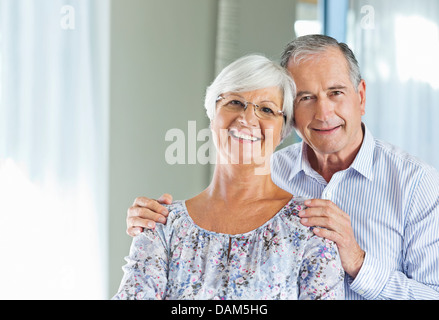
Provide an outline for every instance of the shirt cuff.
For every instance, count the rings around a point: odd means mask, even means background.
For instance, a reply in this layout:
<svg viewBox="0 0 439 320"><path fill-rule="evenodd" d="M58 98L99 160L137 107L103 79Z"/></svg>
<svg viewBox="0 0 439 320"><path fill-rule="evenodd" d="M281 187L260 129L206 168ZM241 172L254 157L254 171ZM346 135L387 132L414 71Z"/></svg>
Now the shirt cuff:
<svg viewBox="0 0 439 320"><path fill-rule="evenodd" d="M361 268L355 279L350 283L350 288L357 293L365 298L365 299L372 300L376 299L384 288L390 276L390 270L386 269L379 261L372 256L370 254L366 253L365 259Z"/></svg>

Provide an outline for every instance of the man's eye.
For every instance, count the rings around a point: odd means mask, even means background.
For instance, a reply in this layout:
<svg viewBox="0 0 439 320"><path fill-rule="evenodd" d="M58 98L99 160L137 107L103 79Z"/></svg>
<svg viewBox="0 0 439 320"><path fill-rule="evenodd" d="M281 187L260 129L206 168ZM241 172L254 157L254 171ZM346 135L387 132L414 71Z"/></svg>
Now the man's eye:
<svg viewBox="0 0 439 320"><path fill-rule="evenodd" d="M301 98L300 101L308 101L312 99L312 97L310 96L305 96Z"/></svg>
<svg viewBox="0 0 439 320"><path fill-rule="evenodd" d="M333 91L332 94L336 96L343 94L343 92L341 91Z"/></svg>

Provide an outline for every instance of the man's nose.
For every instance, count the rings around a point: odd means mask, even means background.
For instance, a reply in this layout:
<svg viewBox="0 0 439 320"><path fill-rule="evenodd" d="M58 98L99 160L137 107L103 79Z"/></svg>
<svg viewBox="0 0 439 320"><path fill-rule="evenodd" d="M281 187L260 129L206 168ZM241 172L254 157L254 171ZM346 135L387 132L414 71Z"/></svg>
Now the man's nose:
<svg viewBox="0 0 439 320"><path fill-rule="evenodd" d="M330 119L333 115L334 111L334 106L332 102L327 99L323 98L319 98L317 101L316 105L316 109L315 118L318 120L322 121L326 121Z"/></svg>

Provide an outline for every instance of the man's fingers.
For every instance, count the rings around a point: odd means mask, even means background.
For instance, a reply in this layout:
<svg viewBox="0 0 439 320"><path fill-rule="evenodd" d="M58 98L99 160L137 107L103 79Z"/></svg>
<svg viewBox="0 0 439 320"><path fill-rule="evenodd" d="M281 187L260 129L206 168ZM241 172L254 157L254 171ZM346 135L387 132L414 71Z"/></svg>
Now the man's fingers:
<svg viewBox="0 0 439 320"><path fill-rule="evenodd" d="M167 216L169 211L156 200L143 197L139 197L137 198L136 198L132 207L130 208L137 207L141 207L149 209L149 210L162 215Z"/></svg>
<svg viewBox="0 0 439 320"><path fill-rule="evenodd" d="M313 233L318 236L332 241L338 244L342 239L341 235L336 232L324 228L320 228L316 227L317 228L313 228Z"/></svg>
<svg viewBox="0 0 439 320"><path fill-rule="evenodd" d="M145 197L137 197L134 202L132 206L127 210L127 217L126 219L127 227L126 231L128 235L135 236L141 232L146 228L151 229L155 228L156 223L166 224L166 218L169 213L165 207L159 203L159 201L163 204L168 204L172 203L172 196L168 194L163 194L158 201L156 200Z"/></svg>
<svg viewBox="0 0 439 320"><path fill-rule="evenodd" d="M173 199L171 195L166 193L164 194L157 199L158 202L162 204L171 204Z"/></svg>
<svg viewBox="0 0 439 320"><path fill-rule="evenodd" d="M127 232L130 236L134 236L138 234L144 230L145 228L148 229L154 229L156 226L156 222L162 223L166 223L166 218L156 213L155 220L147 219L134 216L130 217L127 218Z"/></svg>
<svg viewBox="0 0 439 320"><path fill-rule="evenodd" d="M330 230L338 231L337 228L337 223L332 219L325 217L312 217L310 218L303 218L301 219L301 223L305 226L309 227L313 227L317 226L329 229Z"/></svg>
<svg viewBox="0 0 439 320"><path fill-rule="evenodd" d="M166 223L166 218L161 214L156 213L148 209L139 207L131 207L128 209L126 221L127 225L127 233L132 236L134 236L141 232L144 228L151 229L155 228L156 222L164 224Z"/></svg>
<svg viewBox="0 0 439 320"><path fill-rule="evenodd" d="M305 206L312 208L313 207L319 207L332 206L333 204L333 202L329 200L319 199L309 199L304 202Z"/></svg>
<svg viewBox="0 0 439 320"><path fill-rule="evenodd" d="M301 218L300 222L304 225L308 227L313 227L318 226L332 230L337 232L341 232L341 231L349 221L344 221L345 219L344 215L337 214L326 209L326 207L318 207L314 208L309 208L298 213L300 218Z"/></svg>
<svg viewBox="0 0 439 320"><path fill-rule="evenodd" d="M327 207L308 207L308 208L299 212L299 217L303 218L318 217L325 217L329 216L329 211L328 213Z"/></svg>
<svg viewBox="0 0 439 320"><path fill-rule="evenodd" d="M150 220L155 222L164 223L166 222L166 218L163 214L155 212L146 208L136 207L129 207L127 215L127 219L128 227L135 226L137 226L146 227L145 222L142 222L142 224L138 225L134 224L136 223L140 223L141 221L146 221Z"/></svg>
<svg viewBox="0 0 439 320"><path fill-rule="evenodd" d="M127 228L127 230L126 231L129 236L134 237L141 233L143 230L143 228L137 227L130 227L132 228Z"/></svg>
<svg viewBox="0 0 439 320"><path fill-rule="evenodd" d="M126 219L127 225L127 230L133 228L142 228L140 229L146 228L151 229L155 227L155 223L153 220L140 218L138 217L129 217Z"/></svg>

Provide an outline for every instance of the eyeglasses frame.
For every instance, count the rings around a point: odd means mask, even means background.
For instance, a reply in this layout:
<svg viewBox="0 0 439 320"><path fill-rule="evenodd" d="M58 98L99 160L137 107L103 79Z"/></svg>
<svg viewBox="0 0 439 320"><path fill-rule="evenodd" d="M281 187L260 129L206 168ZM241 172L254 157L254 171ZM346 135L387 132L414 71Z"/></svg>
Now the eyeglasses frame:
<svg viewBox="0 0 439 320"><path fill-rule="evenodd" d="M255 110L261 107L259 105L252 102L248 102L248 101L244 99L245 103L244 104L244 109L243 107L244 113L248 107L249 104L253 105L255 114L255 116L262 120L266 120L258 116ZM280 110L276 110L275 116L283 116L286 123L286 117L285 112ZM219 95L216 100L216 102L219 102L221 100L225 99L227 98L222 95Z"/></svg>

